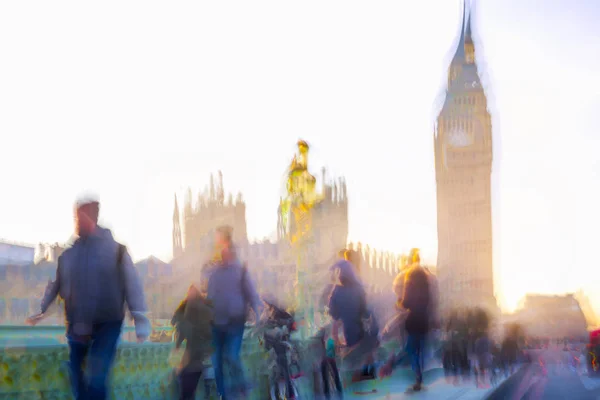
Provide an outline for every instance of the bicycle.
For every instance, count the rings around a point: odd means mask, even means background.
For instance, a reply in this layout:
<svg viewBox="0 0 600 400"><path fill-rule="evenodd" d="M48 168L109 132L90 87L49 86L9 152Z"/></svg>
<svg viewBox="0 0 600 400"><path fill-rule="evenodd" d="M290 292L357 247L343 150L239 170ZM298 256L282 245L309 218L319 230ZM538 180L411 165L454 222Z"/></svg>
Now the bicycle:
<svg viewBox="0 0 600 400"><path fill-rule="evenodd" d="M297 350L290 340L291 333L296 330L296 326L293 316L272 304L265 302L268 308L268 318L257 327L257 331L262 333L262 339L260 341L268 352L269 356L268 360L269 382L269 396L271 400L296 399L300 396L291 372L294 367L300 372L299 363L299 356Z"/></svg>

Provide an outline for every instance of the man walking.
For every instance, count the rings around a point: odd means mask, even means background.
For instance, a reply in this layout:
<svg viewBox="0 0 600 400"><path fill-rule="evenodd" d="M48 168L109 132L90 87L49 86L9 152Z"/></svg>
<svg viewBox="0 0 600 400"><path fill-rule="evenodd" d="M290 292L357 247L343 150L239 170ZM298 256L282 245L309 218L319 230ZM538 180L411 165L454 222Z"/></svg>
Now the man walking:
<svg viewBox="0 0 600 400"><path fill-rule="evenodd" d="M58 295L65 301L66 331L70 352L70 368L73 392L76 400L103 400L107 398L107 380L115 354L125 316L124 303L126 302L134 320L138 342L142 342L149 336L151 329L150 323L146 316L146 304L140 279L124 246L115 241L109 230L98 226L99 202L93 198L82 198L75 205L75 217L76 241L59 257L55 281L49 284L41 304L41 313L29 319L29 323L34 325L43 319L45 313ZM88 377L84 375L83 368L84 362L87 366Z"/></svg>
<svg viewBox="0 0 600 400"><path fill-rule="evenodd" d="M249 308L251 307L256 315L257 321L262 311L262 304L246 268L238 258L232 240L232 229L228 227L220 227L216 233L215 253L211 264L205 272L208 278L207 295L208 300L213 304L213 343L214 347L213 364L217 389L222 399L228 398L225 388L223 368L224 358L228 359L230 365L234 370L232 374L237 380L237 389L242 392L246 391L240 354L244 330Z"/></svg>
<svg viewBox="0 0 600 400"><path fill-rule="evenodd" d="M409 391L420 391L422 387L426 340L431 327L437 325L436 317L437 313L437 286L434 276L425 268L420 265L420 258L418 249L412 249L410 259L411 265L396 280L394 284L395 293L402 294L397 305L401 314L395 319L399 322L404 321L407 338L405 353L392 356L382 368L381 375L386 376L390 375L394 367L403 361L405 355L410 357L413 370L416 376L416 381ZM397 326L395 321L393 327Z"/></svg>
<svg viewBox="0 0 600 400"><path fill-rule="evenodd" d="M416 375L416 381L412 388L415 391L420 391L422 387L425 350L427 335L431 326L432 319L431 316L434 303L430 284L432 280L428 271L421 266L418 251L414 251L412 258L412 265L407 271L405 277L401 306L408 312L405 323L405 328L408 335L407 346L407 351L411 359L412 368Z"/></svg>

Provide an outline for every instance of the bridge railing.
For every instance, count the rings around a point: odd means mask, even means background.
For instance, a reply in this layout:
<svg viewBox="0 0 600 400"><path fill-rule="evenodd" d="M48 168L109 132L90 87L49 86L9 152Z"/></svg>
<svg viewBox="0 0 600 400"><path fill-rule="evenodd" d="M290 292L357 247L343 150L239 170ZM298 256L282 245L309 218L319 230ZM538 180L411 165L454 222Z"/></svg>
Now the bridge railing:
<svg viewBox="0 0 600 400"><path fill-rule="evenodd" d="M29 400L48 399L71 399L68 360L68 348L66 344L55 342L43 342L45 338L64 337L64 327L58 326L31 327L23 326L0 326L0 337L7 339L13 338L13 345L5 346L0 350L0 400L9 399L25 399ZM156 343L148 342L143 344L122 342L118 348L112 373L111 386L111 399L171 399L175 389L173 373L180 361L181 352L174 352L174 343ZM246 378L255 384L251 394L251 399L262 399L267 397L268 379L267 353L250 330L247 330L242 348L242 356L244 363ZM300 390L309 399L312 395L312 377L308 376L300 383ZM298 342L300 354L304 359L302 363L310 366L308 342ZM384 358L389 350L398 346L386 347L378 358ZM133 333L133 327L124 327L125 333ZM20 345L14 337L26 337ZM36 338L44 343L36 344ZM166 331L171 328L161 328Z"/></svg>
<svg viewBox="0 0 600 400"><path fill-rule="evenodd" d="M64 339L64 326L0 326L0 337L4 341L0 354L0 399L71 399L68 360L68 346L58 341ZM181 352L174 352L174 343L137 343L121 342L117 351L111 382L112 399L125 399L136 398L159 399L172 398L171 394L174 389L173 375L174 369L180 362ZM266 352L252 335L246 335L242 349L242 353L247 378L258 385L252 397L264 398L266 364ZM134 327L123 327L124 334L134 334ZM155 329L155 331L171 331L169 327Z"/></svg>

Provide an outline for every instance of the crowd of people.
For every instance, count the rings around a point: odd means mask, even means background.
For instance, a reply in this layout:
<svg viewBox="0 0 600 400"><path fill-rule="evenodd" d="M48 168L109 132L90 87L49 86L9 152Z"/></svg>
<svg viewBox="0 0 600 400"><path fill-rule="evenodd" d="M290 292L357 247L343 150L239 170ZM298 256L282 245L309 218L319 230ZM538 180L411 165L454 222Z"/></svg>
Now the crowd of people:
<svg viewBox="0 0 600 400"><path fill-rule="evenodd" d="M75 208L76 241L59 257L55 281L50 283L41 304L41 312L27 321L34 325L44 318L51 303L59 296L64 300L73 394L77 400L107 398L107 381L125 317L125 303L134 321L138 342L144 342L152 332L141 282L126 248L115 240L109 230L98 225L99 203L95 198L86 198L77 202ZM361 278L359 256L351 250L343 250L331 268L331 281L323 284L323 306L332 321L322 332L327 354L321 367L334 363L338 351L342 354L343 368L352 371L352 380L371 379L388 376L404 359L408 359L415 373L415 383L408 389L418 391L422 389L426 343L429 331L437 326L437 285L430 271L421 266L417 249L411 253L409 264L396 280L392 289L396 292L395 316L382 330ZM171 320L176 332L176 347L186 344L178 374L180 399L193 399L208 358L212 361L218 394L222 399L243 397L250 388L245 379L240 355L245 328L250 317L258 324L264 316L265 302L261 299L244 263L237 256L230 227L222 227L216 230L213 256L201 269L200 283L192 284ZM404 330L407 344L378 368L375 353L382 341L392 337L399 341ZM288 389L288 398L294 396L293 389ZM272 312L278 307L266 307ZM224 372L225 363L229 370Z"/></svg>
<svg viewBox="0 0 600 400"><path fill-rule="evenodd" d="M442 362L447 379L457 384L462 380L468 380L474 376L476 386L485 387L493 384L496 378L496 371L500 371L506 376L512 374L519 358L519 340L521 336L518 326L509 326L502 342L498 343L490 336L490 318L481 308L453 313L446 323L442 343Z"/></svg>

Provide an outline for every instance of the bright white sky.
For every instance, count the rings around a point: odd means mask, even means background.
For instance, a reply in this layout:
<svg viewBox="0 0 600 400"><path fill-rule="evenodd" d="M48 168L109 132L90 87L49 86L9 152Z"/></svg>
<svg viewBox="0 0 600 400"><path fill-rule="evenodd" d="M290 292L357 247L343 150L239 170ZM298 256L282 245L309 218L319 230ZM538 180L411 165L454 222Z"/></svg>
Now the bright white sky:
<svg viewBox="0 0 600 400"><path fill-rule="evenodd" d="M0 201L0 237L33 243L67 240L72 230L72 203L77 194L88 189L101 195L104 219L138 260L151 254L170 259L173 195L189 185L199 191L208 183L210 171L223 170L226 191L242 191L247 203L248 229L253 239L274 233L282 176L300 136L312 144L311 166L318 177L321 165L347 178L350 200L350 239L399 253L417 245L429 259L435 260L437 244L432 128L459 30L461 1L316 1L290 2L254 0L250 2L144 1L64 2L3 2L0 6L0 130L4 144L0 149L3 189ZM597 245L600 220L599 134L596 116L600 105L600 27L600 3L594 0L557 1L509 0L479 1L475 26L479 63L493 116L495 145L494 186L495 266L501 303L511 309L526 292L558 293L583 288L600 309Z"/></svg>

